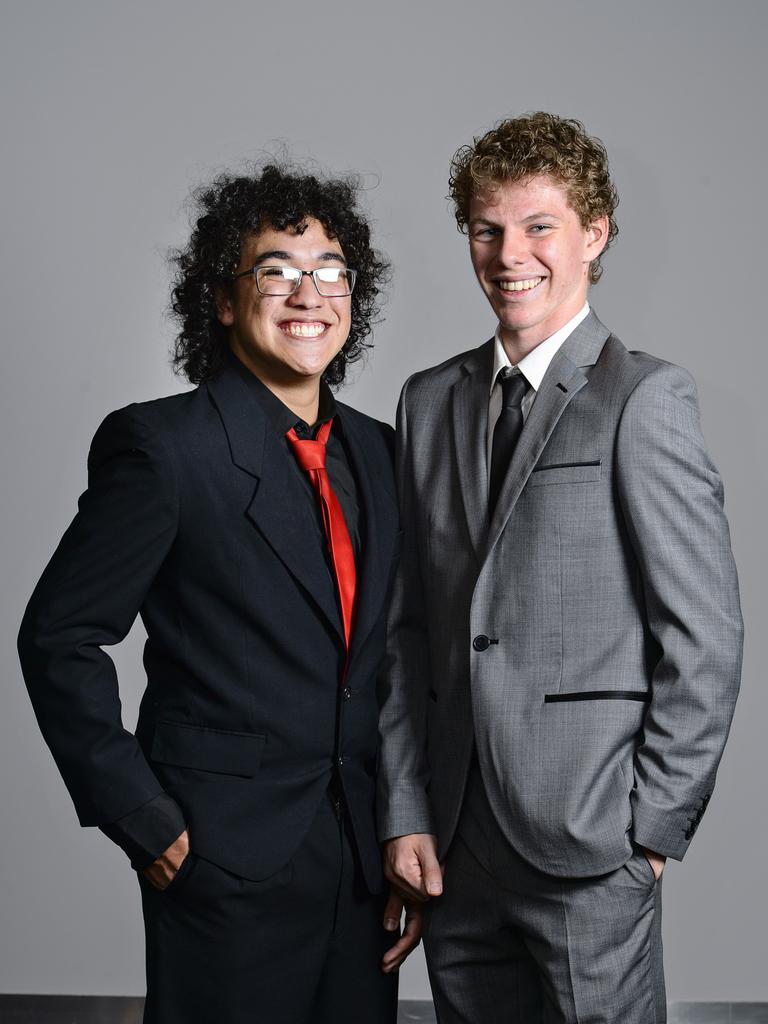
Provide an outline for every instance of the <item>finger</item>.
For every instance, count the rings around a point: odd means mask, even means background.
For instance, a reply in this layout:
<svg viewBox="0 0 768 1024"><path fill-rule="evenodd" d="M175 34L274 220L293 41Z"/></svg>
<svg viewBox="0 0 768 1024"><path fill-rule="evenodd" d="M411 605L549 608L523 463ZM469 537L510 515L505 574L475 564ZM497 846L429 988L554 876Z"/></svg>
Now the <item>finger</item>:
<svg viewBox="0 0 768 1024"><path fill-rule="evenodd" d="M400 938L384 955L382 959L382 969L384 973L390 973L400 967L407 957L418 945L421 939L422 917L421 907L414 912L408 912L406 916L406 923L404 931Z"/></svg>
<svg viewBox="0 0 768 1024"><path fill-rule="evenodd" d="M417 900L423 903L431 895L439 895L442 891L442 874L432 844L414 846L405 853L400 852L385 864L385 875L404 895L407 901Z"/></svg>
<svg viewBox="0 0 768 1024"><path fill-rule="evenodd" d="M403 908L403 899L397 892L391 891L385 907L383 921L384 928L389 931L396 931L399 926Z"/></svg>
<svg viewBox="0 0 768 1024"><path fill-rule="evenodd" d="M405 901L414 901L425 902L427 897L422 887L422 876L420 870L413 871L409 868L386 865L384 874L386 878Z"/></svg>
<svg viewBox="0 0 768 1024"><path fill-rule="evenodd" d="M150 868L146 869L142 872L144 876L155 889L162 891L166 888L169 883L169 880L165 878L164 874L160 871L156 865L152 865Z"/></svg>

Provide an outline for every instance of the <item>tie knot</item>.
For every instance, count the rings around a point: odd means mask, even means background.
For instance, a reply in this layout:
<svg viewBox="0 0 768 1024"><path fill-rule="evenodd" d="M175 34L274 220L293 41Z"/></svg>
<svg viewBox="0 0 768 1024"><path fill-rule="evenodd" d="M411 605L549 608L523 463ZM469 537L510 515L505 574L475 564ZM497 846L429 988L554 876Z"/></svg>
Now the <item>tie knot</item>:
<svg viewBox="0 0 768 1024"><path fill-rule="evenodd" d="M299 464L305 471L326 469L326 444L331 426L331 420L321 426L315 439L300 439L296 433L295 429L291 428L286 434L288 440Z"/></svg>
<svg viewBox="0 0 768 1024"><path fill-rule="evenodd" d="M326 450L325 445L320 442L313 440L303 440L291 438L289 433L289 440L292 445L294 453L299 464L304 471L324 469L326 465Z"/></svg>
<svg viewBox="0 0 768 1024"><path fill-rule="evenodd" d="M524 396L528 388L528 383L525 377L522 373L514 373L508 372L501 377L502 397L502 407L514 407L519 408L522 402Z"/></svg>

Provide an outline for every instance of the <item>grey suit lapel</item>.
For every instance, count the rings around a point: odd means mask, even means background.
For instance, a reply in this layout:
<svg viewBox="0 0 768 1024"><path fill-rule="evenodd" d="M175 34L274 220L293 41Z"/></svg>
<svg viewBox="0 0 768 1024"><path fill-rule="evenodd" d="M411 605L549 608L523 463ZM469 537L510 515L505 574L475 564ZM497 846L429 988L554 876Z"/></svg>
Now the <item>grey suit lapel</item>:
<svg viewBox="0 0 768 1024"><path fill-rule="evenodd" d="M543 379L511 460L487 536L486 557L496 544L537 461L563 413L577 393L589 382L583 370L596 362L610 333L591 310L588 315L566 340L553 358Z"/></svg>
<svg viewBox="0 0 768 1024"><path fill-rule="evenodd" d="M479 348L473 351L462 365L462 378L453 386L452 403L453 428L459 478L464 510L472 543L479 558L484 548L487 531L487 476L486 455L489 391L493 360L493 338Z"/></svg>
<svg viewBox="0 0 768 1024"><path fill-rule="evenodd" d="M257 480L250 503L244 511L290 572L311 596L342 639L343 633L333 582L321 548L317 543L317 528L300 482L287 459L286 454L253 393L235 370L227 367L208 384L208 389L218 410L229 441L233 463Z"/></svg>

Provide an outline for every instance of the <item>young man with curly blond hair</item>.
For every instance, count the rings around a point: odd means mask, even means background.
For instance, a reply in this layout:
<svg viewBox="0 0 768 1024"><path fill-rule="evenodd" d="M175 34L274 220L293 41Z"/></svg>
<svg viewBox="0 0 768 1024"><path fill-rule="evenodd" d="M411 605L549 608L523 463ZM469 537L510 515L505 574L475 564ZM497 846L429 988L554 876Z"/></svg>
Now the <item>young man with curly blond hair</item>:
<svg viewBox="0 0 768 1024"><path fill-rule="evenodd" d="M440 1024L533 1023L652 1024L666 1020L660 927L661 879L665 858L682 859L710 798L739 686L742 626L721 483L702 441L694 382L686 371L644 353L629 351L598 319L588 303L588 286L600 278L602 255L616 234L616 196L603 145L575 121L539 112L503 122L454 156L450 186L458 227L467 233L474 272L499 322L494 338L408 380L399 407L398 467L404 546L391 617L391 652L381 724L380 821L387 875L404 894L427 902L423 934Z"/></svg>

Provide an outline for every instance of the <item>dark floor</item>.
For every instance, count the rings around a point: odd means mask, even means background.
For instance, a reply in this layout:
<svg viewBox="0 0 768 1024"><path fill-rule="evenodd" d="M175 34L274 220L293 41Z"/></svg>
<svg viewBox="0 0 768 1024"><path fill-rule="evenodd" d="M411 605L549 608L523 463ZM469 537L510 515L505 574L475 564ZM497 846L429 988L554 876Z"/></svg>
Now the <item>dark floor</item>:
<svg viewBox="0 0 768 1024"><path fill-rule="evenodd" d="M143 1000L138 998L120 997L91 997L0 995L0 1024L140 1024ZM768 1024L768 1003L675 1003L670 1006L669 1024ZM431 1004L424 1002L404 1001L400 1003L399 1024L434 1024L435 1018Z"/></svg>

